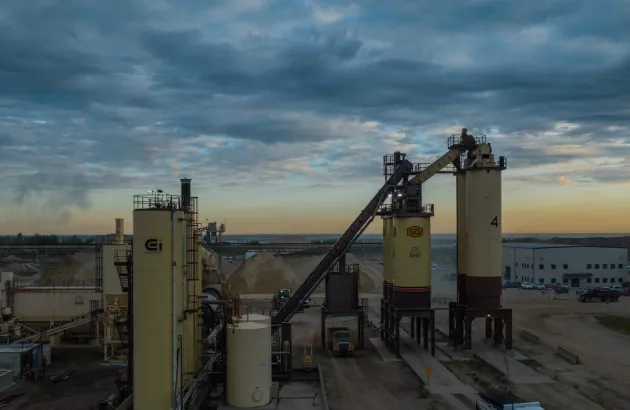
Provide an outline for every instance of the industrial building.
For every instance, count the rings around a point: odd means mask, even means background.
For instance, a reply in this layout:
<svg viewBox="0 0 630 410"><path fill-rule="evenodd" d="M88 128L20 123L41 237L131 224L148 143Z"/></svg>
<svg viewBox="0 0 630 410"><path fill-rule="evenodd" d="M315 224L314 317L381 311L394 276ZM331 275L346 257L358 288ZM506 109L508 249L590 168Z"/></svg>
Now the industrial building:
<svg viewBox="0 0 630 410"><path fill-rule="evenodd" d="M503 263L503 280L510 280L535 283L565 283L572 287L585 287L608 286L615 284L620 284L627 280L627 272L628 252L627 248L600 247L520 242L503 243L502 257Z"/></svg>

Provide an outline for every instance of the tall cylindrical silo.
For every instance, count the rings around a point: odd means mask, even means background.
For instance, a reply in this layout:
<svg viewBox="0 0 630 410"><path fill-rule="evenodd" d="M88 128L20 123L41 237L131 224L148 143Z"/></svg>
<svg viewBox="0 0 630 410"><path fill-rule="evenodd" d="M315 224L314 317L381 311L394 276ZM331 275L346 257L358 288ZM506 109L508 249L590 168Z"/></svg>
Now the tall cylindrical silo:
<svg viewBox="0 0 630 410"><path fill-rule="evenodd" d="M430 217L426 216L412 217L393 217L393 236L392 240L393 254L392 262L393 272L393 300L394 306L401 309L410 308L431 308L431 258L430 235Z"/></svg>
<svg viewBox="0 0 630 410"><path fill-rule="evenodd" d="M466 171L466 190L467 260L466 294L468 307L475 309L496 309L501 307L502 277L501 273L502 259L502 242L501 169L494 166L494 159L485 161Z"/></svg>
<svg viewBox="0 0 630 410"><path fill-rule="evenodd" d="M241 322L228 326L227 333L227 401L229 406L240 408L252 408L265 406L270 403L271 397L272 374L271 357L271 327L265 324L250 322Z"/></svg>
<svg viewBox="0 0 630 410"><path fill-rule="evenodd" d="M393 272L392 267L393 250L392 246L393 230L393 220L390 216L383 219L383 244L382 265L383 287L383 299L390 300L392 289L392 276Z"/></svg>
<svg viewBox="0 0 630 410"><path fill-rule="evenodd" d="M182 363L177 354L178 337L183 334L183 326L178 320L181 315L181 309L183 250L182 243L185 233L184 212L153 208L135 210L133 216L133 283L134 315L133 319L134 397L134 410L168 410L173 407L174 389L180 386L180 372L176 370Z"/></svg>
<svg viewBox="0 0 630 410"><path fill-rule="evenodd" d="M467 197L466 196L466 176L465 172L461 171L456 174L456 220L457 238L457 300L459 304L467 305L466 291L467 249L466 206Z"/></svg>

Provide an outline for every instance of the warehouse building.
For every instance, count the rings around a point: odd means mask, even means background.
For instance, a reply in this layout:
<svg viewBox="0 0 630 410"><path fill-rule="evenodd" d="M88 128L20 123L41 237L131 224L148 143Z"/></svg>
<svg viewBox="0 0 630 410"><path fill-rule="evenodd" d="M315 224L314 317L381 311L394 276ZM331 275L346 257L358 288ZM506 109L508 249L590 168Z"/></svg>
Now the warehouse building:
<svg viewBox="0 0 630 410"><path fill-rule="evenodd" d="M511 242L503 244L502 256L503 260L503 274L504 280L509 280L536 283L565 283L572 287L585 287L608 286L620 284L628 280L628 249L621 248L581 246L554 244L528 243Z"/></svg>

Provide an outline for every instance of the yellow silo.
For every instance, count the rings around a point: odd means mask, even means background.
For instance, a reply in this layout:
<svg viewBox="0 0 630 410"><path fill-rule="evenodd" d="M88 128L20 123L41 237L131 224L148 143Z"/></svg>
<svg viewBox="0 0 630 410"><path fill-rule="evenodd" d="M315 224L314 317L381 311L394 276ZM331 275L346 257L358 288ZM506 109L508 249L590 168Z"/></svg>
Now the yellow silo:
<svg viewBox="0 0 630 410"><path fill-rule="evenodd" d="M193 378L196 365L197 351L200 344L200 333L197 324L198 322L201 291L201 277L198 273L198 266L202 264L194 229L194 215L191 213L186 213L187 222L186 229L186 260L187 266L186 275L182 278L186 287L185 302L185 321L186 325L185 346L185 354L186 360L184 368L187 380Z"/></svg>
<svg viewBox="0 0 630 410"><path fill-rule="evenodd" d="M501 168L496 165L494 158L488 151L482 152L485 158L480 158L473 167L466 169L466 193L467 255L466 290L467 305L474 309L496 309L501 307L502 277L502 243Z"/></svg>
<svg viewBox="0 0 630 410"><path fill-rule="evenodd" d="M134 310L133 325L134 394L133 405L135 410L168 410L174 407L174 393L180 390L181 359L177 354L184 328L180 322L182 302L181 298L184 255L183 244L185 237L184 211L174 211L164 208L135 209L133 216L133 306Z"/></svg>
<svg viewBox="0 0 630 410"><path fill-rule="evenodd" d="M468 250L466 216L466 203L467 199L466 192L466 175L464 171L461 171L456 174L456 210L457 248L457 302L464 305L467 304L466 291L467 254Z"/></svg>
<svg viewBox="0 0 630 410"><path fill-rule="evenodd" d="M393 273L393 303L398 308L431 308L431 258L430 235L430 217L427 213L426 216L398 217L393 218L393 257L392 261Z"/></svg>

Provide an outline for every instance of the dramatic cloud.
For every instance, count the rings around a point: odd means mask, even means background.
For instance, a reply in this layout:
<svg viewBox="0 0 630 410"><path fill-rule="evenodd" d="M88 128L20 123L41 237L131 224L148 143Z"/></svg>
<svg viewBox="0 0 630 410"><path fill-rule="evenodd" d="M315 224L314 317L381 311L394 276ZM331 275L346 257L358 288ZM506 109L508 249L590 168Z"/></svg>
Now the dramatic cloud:
<svg viewBox="0 0 630 410"><path fill-rule="evenodd" d="M238 0L177 2L164 0L5 1L0 6L0 164L4 201L15 203L37 198L42 207L66 218L70 209L88 207L92 191L151 186L188 174L200 185L225 189L268 186L303 188L343 186L342 178L379 180L381 155L397 149L408 152L412 160L425 161L445 151L446 137L465 126L474 132L487 134L498 154L507 156L512 171L505 178L534 183L573 185L617 182L630 180L630 10L627 1L532 0L518 3L496 0L410 1L322 1Z"/></svg>

